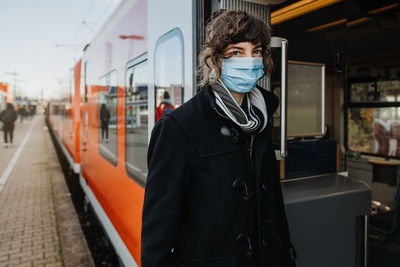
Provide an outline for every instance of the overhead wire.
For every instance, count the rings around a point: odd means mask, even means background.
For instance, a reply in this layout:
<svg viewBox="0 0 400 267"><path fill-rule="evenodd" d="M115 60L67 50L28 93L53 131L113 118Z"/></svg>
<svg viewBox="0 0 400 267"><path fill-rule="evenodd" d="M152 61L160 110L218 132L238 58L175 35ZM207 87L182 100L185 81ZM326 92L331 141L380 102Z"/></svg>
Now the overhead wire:
<svg viewBox="0 0 400 267"><path fill-rule="evenodd" d="M81 34L83 26L81 23L82 20L81 19L78 25L77 26L77 30L76 28L75 34L72 40L72 42L74 45L77 41L79 35ZM92 0L89 5L83 18L83 20L86 20L87 18L94 6L94 4L96 0ZM81 49L80 49L75 53L74 58L78 57L77 56L76 53L80 53ZM81 42L79 43L80 47L82 47L82 43Z"/></svg>
<svg viewBox="0 0 400 267"><path fill-rule="evenodd" d="M93 37L100 28L101 27L102 27L106 20L111 15L110 10L113 11L115 8L120 2L120 0L111 0L107 2L107 3L99 14L101 14L94 20L90 20L94 23L96 23L96 25L94 28L94 33L87 34L83 39L82 38L80 44L81 42L82 47L88 43ZM107 16L107 12L109 13ZM106 15L106 19L105 17Z"/></svg>

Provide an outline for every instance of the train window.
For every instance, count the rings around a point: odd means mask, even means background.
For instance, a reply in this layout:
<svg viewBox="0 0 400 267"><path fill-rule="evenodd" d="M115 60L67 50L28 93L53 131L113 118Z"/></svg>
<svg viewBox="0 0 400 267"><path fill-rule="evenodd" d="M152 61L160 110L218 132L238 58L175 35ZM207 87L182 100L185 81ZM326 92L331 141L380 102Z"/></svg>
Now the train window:
<svg viewBox="0 0 400 267"><path fill-rule="evenodd" d="M81 70L80 90L80 94L81 100L83 96L83 100L86 104L87 102L87 73L86 75L87 69L87 62L85 62Z"/></svg>
<svg viewBox="0 0 400 267"><path fill-rule="evenodd" d="M100 78L98 99L99 113L99 126L98 130L99 134L99 146L100 154L106 159L114 165L118 164L117 163L117 141L118 143L117 134L117 124L118 120L117 111L117 75L116 71L113 71L108 74Z"/></svg>
<svg viewBox="0 0 400 267"><path fill-rule="evenodd" d="M349 84L350 92L349 93L350 99L347 112L347 143L350 150L387 157L393 157L400 158L400 98L400 80L376 80L363 82L359 81Z"/></svg>
<svg viewBox="0 0 400 267"><path fill-rule="evenodd" d="M148 132L148 85L149 79L147 69L147 61L144 55L139 58L130 64L129 64L126 73L126 84L125 88L126 92L125 103L125 131L126 137L125 141L126 153L126 169L129 177L144 185L144 183L147 176L147 154Z"/></svg>
<svg viewBox="0 0 400 267"><path fill-rule="evenodd" d="M158 121L161 116L168 113L183 103L183 88L184 82L183 77L184 73L183 50L183 37L181 32L177 27L158 39L155 50L155 63L154 67L155 83L155 121Z"/></svg>

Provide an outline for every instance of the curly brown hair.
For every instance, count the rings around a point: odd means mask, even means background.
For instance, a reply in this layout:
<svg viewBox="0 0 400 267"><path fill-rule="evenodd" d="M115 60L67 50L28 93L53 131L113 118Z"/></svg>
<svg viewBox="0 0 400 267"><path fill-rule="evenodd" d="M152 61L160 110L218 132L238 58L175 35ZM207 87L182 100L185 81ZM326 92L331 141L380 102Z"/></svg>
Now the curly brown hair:
<svg viewBox="0 0 400 267"><path fill-rule="evenodd" d="M205 40L203 44L203 49L199 55L199 62L198 75L201 77L199 86L212 85L220 78L221 74L222 59L224 59L224 51L228 45L248 41L255 45L260 44L262 49L262 54L264 66L264 76L270 74L273 66L273 62L270 56L270 50L268 47L271 38L270 27L263 21L243 11L223 11L208 23L205 32Z"/></svg>

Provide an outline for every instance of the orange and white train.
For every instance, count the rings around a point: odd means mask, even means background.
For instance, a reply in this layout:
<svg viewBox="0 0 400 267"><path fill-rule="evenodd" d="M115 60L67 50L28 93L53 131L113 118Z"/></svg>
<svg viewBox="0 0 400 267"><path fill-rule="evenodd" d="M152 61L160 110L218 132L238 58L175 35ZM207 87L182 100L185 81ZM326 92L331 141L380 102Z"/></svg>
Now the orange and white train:
<svg viewBox="0 0 400 267"><path fill-rule="evenodd" d="M194 13L197 1L162 1L129 0L123 1L100 31L85 49L81 58L70 72L70 83L60 90L59 99L50 102L48 120L59 144L67 158L72 170L79 175L80 183L122 263L126 266L140 266L141 217L147 168L146 157L149 134L155 122L155 108L161 103L164 92L168 92L171 97L172 104L177 107L192 97L195 92L196 23ZM104 104L109 114L108 127L101 133L100 108Z"/></svg>
<svg viewBox="0 0 400 267"><path fill-rule="evenodd" d="M59 99L50 102L48 117L49 124L73 171L79 175L80 184L95 211L123 265L128 266L140 266L141 219L147 170L147 148L151 131L156 121L156 111L167 91L173 106L178 107L197 93L197 58L204 36L204 28L212 13L220 9L237 9L246 11L274 24L282 23L280 30L289 32L291 25L299 26L302 18L307 27L317 26L312 16L304 16L307 12L314 15L321 9L321 16L328 21L324 8L338 8L344 1L300 1L266 0L124 0L83 52L82 57L70 71L70 83L60 90ZM297 112L296 116L313 113L312 120L302 120L302 127L309 122L318 125L310 131L314 137L326 135L326 125L331 129L330 138L335 139L342 149L347 138L343 131L342 119L337 114L343 115L342 106L343 89L336 88L341 82L339 69L342 62L337 54L337 62L329 65L326 78L324 62L336 58L330 55L326 57L322 50L308 49L298 41L304 37L292 34L293 40L299 42L293 58L302 61L319 61L323 64L307 64L307 70L316 67L318 75L296 75L300 81L311 76L318 80L319 94L313 92L307 95L304 112ZM269 80L262 81L269 90L278 84L282 104L288 102L283 99L287 80L286 73L288 65L286 49L287 41L283 38L275 38L271 44L273 55L276 49L280 50L278 58L273 58L279 73L280 83ZM283 104L278 113L281 153L285 155L286 128L286 108ZM317 95L319 103L312 106L308 101ZM289 218L293 212L293 200L287 207ZM307 37L326 29L331 29L326 27L313 30ZM296 90L296 109L302 91ZM300 240L302 236L294 230L294 239ZM310 257L316 256L315 247L311 249ZM289 106L288 119L292 117ZM312 110L315 105L318 112ZM325 79L332 82L325 84ZM289 124L288 133L292 130ZM108 115L105 120L103 113Z"/></svg>

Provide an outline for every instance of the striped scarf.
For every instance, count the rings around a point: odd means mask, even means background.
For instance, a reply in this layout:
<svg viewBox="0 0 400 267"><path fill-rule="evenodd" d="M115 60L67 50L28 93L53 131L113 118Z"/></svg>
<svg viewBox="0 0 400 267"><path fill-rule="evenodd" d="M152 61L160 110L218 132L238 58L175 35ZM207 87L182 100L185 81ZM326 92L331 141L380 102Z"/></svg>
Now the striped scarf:
<svg viewBox="0 0 400 267"><path fill-rule="evenodd" d="M216 84L212 85L213 92L215 96L217 105L227 117L228 117L236 124L245 132L250 133L255 133L262 132L266 126L267 122L267 113L265 101L262 94L258 88L254 88L249 94L248 92L246 97L248 110L247 114L237 103L230 92L226 87L220 79ZM258 109L262 113L263 118L259 118L254 109L254 107Z"/></svg>

